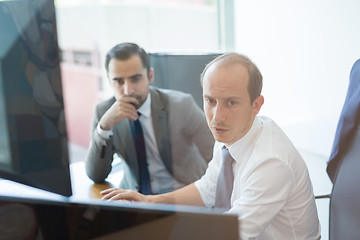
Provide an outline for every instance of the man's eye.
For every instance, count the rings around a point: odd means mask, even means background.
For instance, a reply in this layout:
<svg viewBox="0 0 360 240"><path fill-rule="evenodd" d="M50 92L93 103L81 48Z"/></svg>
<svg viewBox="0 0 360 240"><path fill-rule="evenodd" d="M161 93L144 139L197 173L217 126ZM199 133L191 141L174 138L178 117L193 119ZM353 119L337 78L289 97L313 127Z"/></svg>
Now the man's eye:
<svg viewBox="0 0 360 240"><path fill-rule="evenodd" d="M122 85L124 82L124 80L120 79L114 79L113 84L116 85Z"/></svg>
<svg viewBox="0 0 360 240"><path fill-rule="evenodd" d="M133 79L133 82L137 82L141 80L142 78L142 76L141 75L137 75L139 76L135 76Z"/></svg>
<svg viewBox="0 0 360 240"><path fill-rule="evenodd" d="M232 106L236 104L238 102L231 100L229 100L228 103L229 106Z"/></svg>
<svg viewBox="0 0 360 240"><path fill-rule="evenodd" d="M216 101L214 99L206 98L206 102L208 102L210 104L214 104Z"/></svg>

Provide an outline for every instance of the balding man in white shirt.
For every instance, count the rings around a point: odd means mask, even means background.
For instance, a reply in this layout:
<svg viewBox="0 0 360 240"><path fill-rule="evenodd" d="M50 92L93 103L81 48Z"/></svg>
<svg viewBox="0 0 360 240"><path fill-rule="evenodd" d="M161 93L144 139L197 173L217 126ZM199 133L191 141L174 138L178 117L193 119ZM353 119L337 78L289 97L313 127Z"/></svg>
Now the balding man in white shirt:
<svg viewBox="0 0 360 240"><path fill-rule="evenodd" d="M204 176L195 182L180 189L166 194L145 196L133 191L118 189L111 189L103 191L104 199L120 199L158 203L186 204L191 205L224 208L224 212L237 214L239 221L239 239L320 239L320 228L312 186L306 165L302 158L283 131L270 118L257 116L264 102L264 98L261 94L262 84L262 75L256 66L245 56L235 53L228 53L217 58L206 66L201 77L204 101L204 109L209 127L216 140L213 153L213 157ZM230 170L223 175L224 163L229 160Z"/></svg>

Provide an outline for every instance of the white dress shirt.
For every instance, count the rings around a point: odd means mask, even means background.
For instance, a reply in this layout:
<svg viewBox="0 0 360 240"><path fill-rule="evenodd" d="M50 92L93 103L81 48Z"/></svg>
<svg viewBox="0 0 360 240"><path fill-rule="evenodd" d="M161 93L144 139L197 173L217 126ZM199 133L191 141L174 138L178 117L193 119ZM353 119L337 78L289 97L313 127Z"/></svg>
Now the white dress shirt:
<svg viewBox="0 0 360 240"><path fill-rule="evenodd" d="M151 94L149 93L145 101L145 102L136 110L142 114L139 118L143 131L145 144L148 167L150 177L152 194L158 194L172 191L184 186L184 185L176 180L169 172L161 159L158 148L155 136L151 114ZM106 131L100 128L98 124L97 130L101 137L105 139L109 139L112 134L112 131Z"/></svg>
<svg viewBox="0 0 360 240"><path fill-rule="evenodd" d="M228 148L231 155L235 160L233 164L234 180L234 185L231 198L231 209L227 212L239 215L239 233L240 239L274 239L278 240L287 239L320 239L320 226L311 183L306 165L302 158L283 131L269 118L256 116L253 125L247 134ZM206 206L214 207L217 180L221 163L221 149L224 144L216 142L214 149L213 158L204 176L194 183L199 191L202 199Z"/></svg>

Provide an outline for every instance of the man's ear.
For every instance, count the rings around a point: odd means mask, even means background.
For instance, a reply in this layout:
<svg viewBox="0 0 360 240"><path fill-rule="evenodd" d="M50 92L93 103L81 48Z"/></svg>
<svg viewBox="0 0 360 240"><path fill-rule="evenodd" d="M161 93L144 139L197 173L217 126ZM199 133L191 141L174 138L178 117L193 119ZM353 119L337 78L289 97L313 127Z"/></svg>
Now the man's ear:
<svg viewBox="0 0 360 240"><path fill-rule="evenodd" d="M254 115L257 115L259 112L261 108L264 103L264 97L261 95L257 97L254 101L252 105Z"/></svg>
<svg viewBox="0 0 360 240"><path fill-rule="evenodd" d="M152 84L153 82L154 73L154 69L152 68L150 68L149 71L149 83Z"/></svg>

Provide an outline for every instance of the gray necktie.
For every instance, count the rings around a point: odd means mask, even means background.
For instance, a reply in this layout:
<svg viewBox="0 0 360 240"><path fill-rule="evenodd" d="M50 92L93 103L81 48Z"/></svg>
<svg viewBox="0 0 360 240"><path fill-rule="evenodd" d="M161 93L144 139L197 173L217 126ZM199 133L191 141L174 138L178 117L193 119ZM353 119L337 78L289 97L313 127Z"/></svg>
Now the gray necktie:
<svg viewBox="0 0 360 240"><path fill-rule="evenodd" d="M227 148L224 146L222 149L222 154L223 162L218 178L216 190L215 203L215 208L222 208L228 210L229 210L231 206L231 202L230 201L233 188L233 182L234 180L232 168L232 164L234 160L231 156Z"/></svg>

